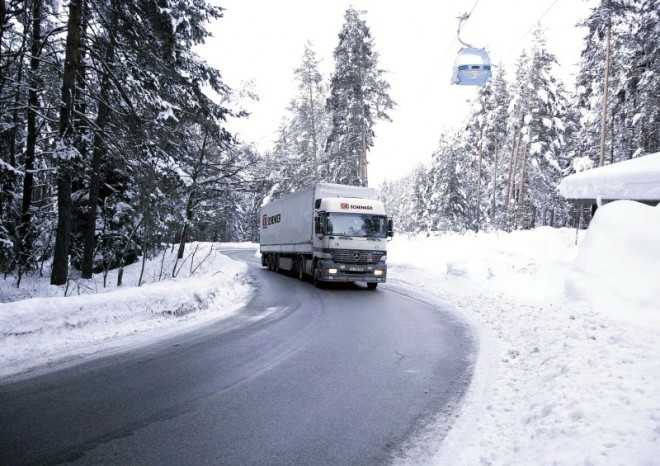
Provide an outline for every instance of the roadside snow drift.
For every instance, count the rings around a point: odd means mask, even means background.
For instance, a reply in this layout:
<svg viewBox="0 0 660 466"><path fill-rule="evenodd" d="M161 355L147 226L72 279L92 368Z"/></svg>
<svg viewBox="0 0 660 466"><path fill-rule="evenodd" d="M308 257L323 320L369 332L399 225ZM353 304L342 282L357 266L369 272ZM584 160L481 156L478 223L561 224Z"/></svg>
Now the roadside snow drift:
<svg viewBox="0 0 660 466"><path fill-rule="evenodd" d="M480 348L474 377L454 426L443 440L443 419L423 433L398 462L402 464L475 465L659 465L660 453L660 284L660 208L623 200L600 207L587 233L580 231L578 248L576 230L541 228L531 231L453 234L425 237L395 237L388 252L390 282L450 306L474 324Z"/></svg>
<svg viewBox="0 0 660 466"><path fill-rule="evenodd" d="M81 294L67 297L50 295L63 294L63 287L54 287L47 284L47 278L24 284L26 288L38 297L0 304L0 377L17 373L55 361L92 354L106 348L127 343L121 337L153 333L157 330L225 316L237 309L247 298L250 288L246 275L247 264L231 260L220 253L220 244L204 243L187 244L186 257L178 262L176 278L171 278L176 251L168 251L162 256L146 262L144 275L149 283L136 287L142 264L137 263L125 268L122 287L115 288L117 270L108 277L108 287L102 288L103 281L100 276L90 280L79 280L68 289ZM4 283L3 297L15 291Z"/></svg>
<svg viewBox="0 0 660 466"><path fill-rule="evenodd" d="M580 246L575 267L583 276L576 276L572 289L578 293L577 297L581 297L595 303L601 310L618 319L624 319L629 323L660 328L660 206L652 207L632 201L618 201L599 208L589 228L589 232Z"/></svg>

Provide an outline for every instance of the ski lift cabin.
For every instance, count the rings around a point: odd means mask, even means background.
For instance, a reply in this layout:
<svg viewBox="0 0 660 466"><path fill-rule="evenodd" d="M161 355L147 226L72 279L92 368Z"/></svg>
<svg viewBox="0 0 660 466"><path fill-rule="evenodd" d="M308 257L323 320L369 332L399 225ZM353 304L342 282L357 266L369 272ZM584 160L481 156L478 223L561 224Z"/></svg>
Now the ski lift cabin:
<svg viewBox="0 0 660 466"><path fill-rule="evenodd" d="M452 77L451 84L462 85L482 85L487 82L491 74L491 66L489 57L485 49L470 47L461 47L455 60Z"/></svg>

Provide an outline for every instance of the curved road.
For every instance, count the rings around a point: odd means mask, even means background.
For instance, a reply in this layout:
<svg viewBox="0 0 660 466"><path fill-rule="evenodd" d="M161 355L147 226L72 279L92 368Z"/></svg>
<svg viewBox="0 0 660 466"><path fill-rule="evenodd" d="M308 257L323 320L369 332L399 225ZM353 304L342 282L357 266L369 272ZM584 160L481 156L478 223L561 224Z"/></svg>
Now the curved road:
<svg viewBox="0 0 660 466"><path fill-rule="evenodd" d="M23 380L0 384L0 465L73 462L80 464L383 464L395 459L437 415L453 408L469 384L473 348L468 329L449 314L381 286L376 292L354 285L319 290L294 278L266 271L254 260L252 251L227 251L230 256L248 261L258 289L255 296L239 314L203 328L162 341L141 349L91 360L75 366Z"/></svg>

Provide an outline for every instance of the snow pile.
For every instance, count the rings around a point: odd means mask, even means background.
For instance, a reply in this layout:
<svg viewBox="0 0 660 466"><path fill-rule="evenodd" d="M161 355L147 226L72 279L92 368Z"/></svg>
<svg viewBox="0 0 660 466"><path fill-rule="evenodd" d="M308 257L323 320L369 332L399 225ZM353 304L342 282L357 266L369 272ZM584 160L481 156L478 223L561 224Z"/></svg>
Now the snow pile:
<svg viewBox="0 0 660 466"><path fill-rule="evenodd" d="M563 179L559 187L561 195L570 199L611 199L660 200L660 153L655 153L616 163L575 173ZM578 168L584 168L584 164L579 162Z"/></svg>
<svg viewBox="0 0 660 466"><path fill-rule="evenodd" d="M171 278L177 249L166 251L164 255L146 262L142 286L137 287L142 266L139 262L125 268L121 288L115 288L117 270L108 275L108 288L103 288L103 278L98 276L90 280L78 280L68 286L68 294L78 293L64 298L65 287L55 287L48 284L48 278L26 281L22 290L11 286L11 280L2 282L3 301L10 301L0 304L0 377L10 375L52 362L79 357L125 343L121 337L150 333L168 328L194 325L203 321L227 315L240 307L249 294L251 288L246 275L247 265L230 259L220 253L221 243L193 243L188 245L184 259L177 261L176 279ZM34 298L11 302L12 296L21 296L27 289Z"/></svg>
<svg viewBox="0 0 660 466"><path fill-rule="evenodd" d="M448 304L475 325L480 349L473 380L456 423L442 443L433 445L433 438L441 438L442 426L425 433L400 462L405 464L500 465L619 465L653 465L660 459L660 328L657 324L660 313L660 258L659 209L623 200L605 206L598 211L589 231L580 233L578 248L575 230L542 228L530 231L484 233L393 239L388 256L390 282Z"/></svg>
<svg viewBox="0 0 660 466"><path fill-rule="evenodd" d="M631 201L620 201L602 206L591 223L589 233L580 246L576 267L584 276L584 282L578 276L571 287L578 295L596 304L600 310L606 311L610 316L646 326L653 326L660 329L660 206L654 208Z"/></svg>

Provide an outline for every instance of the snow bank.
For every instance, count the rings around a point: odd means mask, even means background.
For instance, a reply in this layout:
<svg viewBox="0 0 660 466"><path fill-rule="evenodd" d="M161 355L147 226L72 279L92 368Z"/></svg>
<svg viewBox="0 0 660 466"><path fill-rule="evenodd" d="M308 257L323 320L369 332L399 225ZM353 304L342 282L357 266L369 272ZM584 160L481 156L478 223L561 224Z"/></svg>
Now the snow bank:
<svg viewBox="0 0 660 466"><path fill-rule="evenodd" d="M624 319L630 323L660 328L660 206L653 207L630 201L620 201L604 205L599 208L580 247L576 263L576 271L574 282L569 284L569 292L575 292L577 296L596 304L601 310L618 319Z"/></svg>
<svg viewBox="0 0 660 466"><path fill-rule="evenodd" d="M181 328L182 323L190 325L206 320L225 316L240 307L247 298L251 289L246 275L247 265L230 259L220 253L221 244L203 243L188 244L184 260L178 261L176 278L171 278L176 251L167 251L164 256L148 261L145 265L146 284L136 287L142 264L138 263L125 268L122 288L116 288L116 271L108 278L109 287L102 289L102 278L96 277L91 280L77 280L70 290L75 290L80 295L63 297L64 287L53 287L47 284L46 279L31 282L29 288L33 294L47 297L38 297L0 304L0 377L22 372L54 361L79 357L124 343L122 337L149 333L173 327ZM3 291L5 300L23 291L5 285Z"/></svg>
<svg viewBox="0 0 660 466"><path fill-rule="evenodd" d="M563 179L559 187L561 195L569 199L622 199L645 200L660 200L660 153L654 153L622 162L595 168L571 175Z"/></svg>
<svg viewBox="0 0 660 466"><path fill-rule="evenodd" d="M505 465L656 465L660 456L660 329L653 324L659 312L658 300L660 237L657 220L658 209L623 201L599 210L591 228L577 238L575 230L542 228L530 231L394 238L388 253L390 283L454 309L472 323L481 346L475 373L460 414L450 433L444 436L441 423L425 432L400 460L400 464Z"/></svg>

